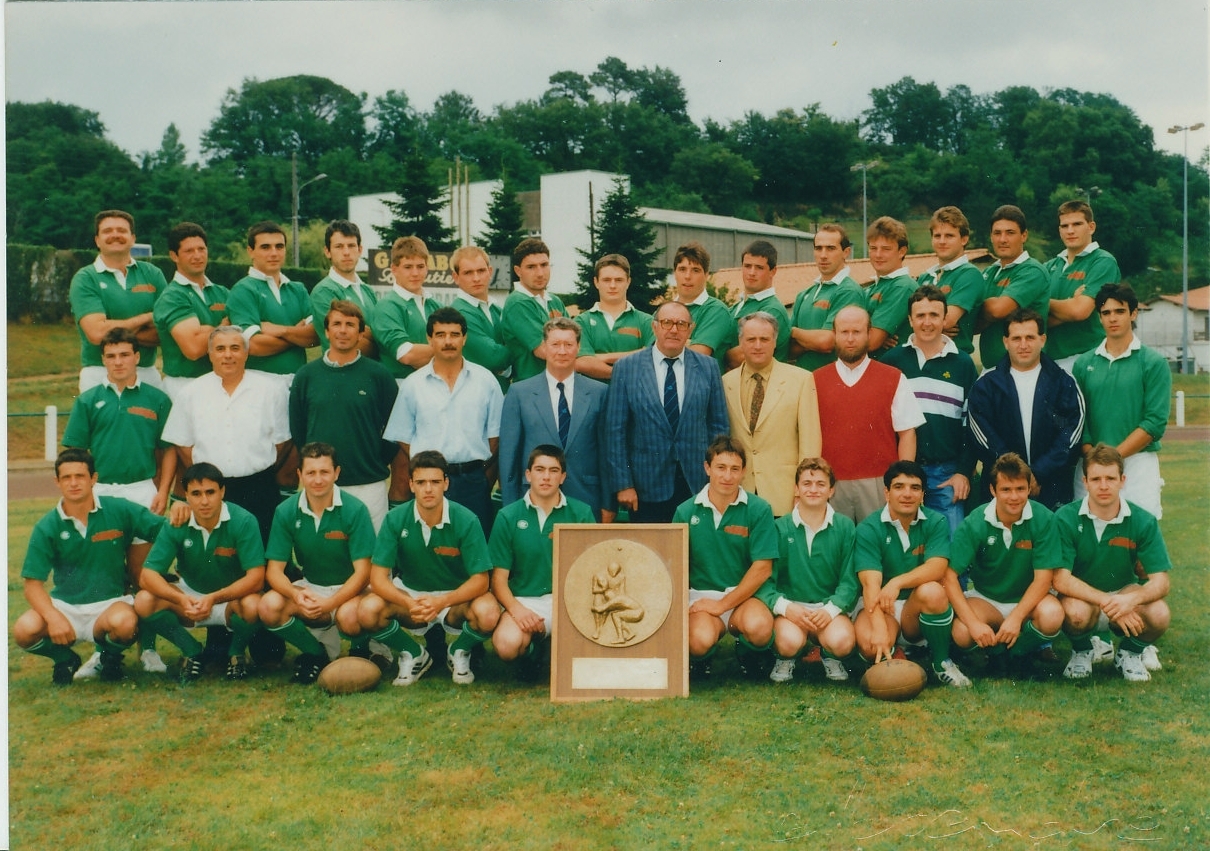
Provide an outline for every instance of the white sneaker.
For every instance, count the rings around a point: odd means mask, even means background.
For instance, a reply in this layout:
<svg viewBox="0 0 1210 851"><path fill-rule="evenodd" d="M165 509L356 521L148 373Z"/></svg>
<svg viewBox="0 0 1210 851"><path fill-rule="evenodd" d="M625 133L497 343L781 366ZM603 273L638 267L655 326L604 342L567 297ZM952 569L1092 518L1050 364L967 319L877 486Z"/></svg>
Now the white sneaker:
<svg viewBox="0 0 1210 851"><path fill-rule="evenodd" d="M1071 679L1086 679L1091 673L1094 659L1096 652L1094 648L1084 651L1073 651L1070 659L1063 672L1063 677Z"/></svg>
<svg viewBox="0 0 1210 851"><path fill-rule="evenodd" d="M447 666L451 672L452 681L457 684L472 684L475 678L471 668L471 653L467 650L451 650L447 655Z"/></svg>
<svg viewBox="0 0 1210 851"><path fill-rule="evenodd" d="M408 686L414 684L432 665L432 656L422 648L420 656L415 658L411 653L403 652L399 653L399 673L392 683L397 686Z"/></svg>
<svg viewBox="0 0 1210 851"><path fill-rule="evenodd" d="M1150 674L1144 665L1141 653L1133 653L1119 650L1116 659L1115 664L1122 674L1124 679L1131 682L1145 682L1150 680Z"/></svg>
<svg viewBox="0 0 1210 851"><path fill-rule="evenodd" d="M840 682L849 680L849 674L840 660L826 656L822 656L822 661L826 676L828 680Z"/></svg>
<svg viewBox="0 0 1210 851"><path fill-rule="evenodd" d="M1111 641L1106 641L1096 634L1091 638L1092 644L1092 663L1095 664L1112 662L1115 658L1113 645Z"/></svg>
<svg viewBox="0 0 1210 851"><path fill-rule="evenodd" d="M140 658L142 665L144 671L151 673L166 673L168 668L158 653L152 649L147 649L141 653Z"/></svg>
<svg viewBox="0 0 1210 851"><path fill-rule="evenodd" d="M98 677L100 668L101 654L97 651L82 665L75 672L73 676L73 680L80 680L94 678Z"/></svg>
<svg viewBox="0 0 1210 851"><path fill-rule="evenodd" d="M957 688L966 688L972 686L972 682L960 669L952 659L946 659L941 664L941 670L933 669L933 674L940 682L946 685Z"/></svg>
<svg viewBox="0 0 1210 851"><path fill-rule="evenodd" d="M1147 645L1141 653L1144 666L1149 671L1157 671L1162 670L1162 664L1158 656L1158 651L1155 645Z"/></svg>
<svg viewBox="0 0 1210 851"><path fill-rule="evenodd" d="M790 682L793 678L793 673L795 666L795 659L775 659L775 661L769 677L772 682L779 683Z"/></svg>

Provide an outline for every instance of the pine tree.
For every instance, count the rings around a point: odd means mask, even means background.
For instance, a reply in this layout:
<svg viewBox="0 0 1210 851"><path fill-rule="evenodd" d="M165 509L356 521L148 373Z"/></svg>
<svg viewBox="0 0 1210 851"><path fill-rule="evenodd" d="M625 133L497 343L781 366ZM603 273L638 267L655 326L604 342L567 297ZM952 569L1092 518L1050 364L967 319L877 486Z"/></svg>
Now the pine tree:
<svg viewBox="0 0 1210 851"><path fill-rule="evenodd" d="M510 256L515 247L528 235L523 226L523 210L511 185L506 180L493 191L486 218L482 224L487 228L480 240L482 248L490 255Z"/></svg>
<svg viewBox="0 0 1210 851"><path fill-rule="evenodd" d="M654 266L655 258L661 253L655 248L656 232L632 201L628 189L619 178L602 202L595 219L594 250L578 252L585 261L578 265L580 284L573 298L583 309L596 303L598 294L592 283L595 262L607 254L620 254L629 260L631 270L631 282L628 292L628 300L638 309L649 312L654 309L651 302L665 292L668 270Z"/></svg>
<svg viewBox="0 0 1210 851"><path fill-rule="evenodd" d="M440 213L443 191L438 182L432 179L425 158L416 150L404 163L402 183L398 192L400 201L383 201L393 216L390 224L384 227L374 226L385 246L389 247L396 238L403 236L416 236L423 240L430 251L454 251L453 231L443 224Z"/></svg>

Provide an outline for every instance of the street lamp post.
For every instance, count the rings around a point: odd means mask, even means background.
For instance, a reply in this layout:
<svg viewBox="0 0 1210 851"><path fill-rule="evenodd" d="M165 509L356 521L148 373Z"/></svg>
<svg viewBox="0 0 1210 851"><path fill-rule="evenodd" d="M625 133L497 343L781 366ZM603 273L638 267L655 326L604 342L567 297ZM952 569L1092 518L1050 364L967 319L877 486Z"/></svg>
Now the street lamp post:
<svg viewBox="0 0 1210 851"><path fill-rule="evenodd" d="M297 156L294 152L291 157L292 173L292 227L293 265L297 268L300 262L299 249L299 233L298 229L299 215L299 197L302 189L311 184L327 178L326 173L321 173L300 185L298 181L297 162Z"/></svg>
<svg viewBox="0 0 1210 851"><path fill-rule="evenodd" d="M1190 131L1197 131L1206 126L1202 121L1193 125L1185 126L1175 125L1168 130L1169 134L1184 133L1184 166L1183 241L1182 264L1182 341L1181 372L1188 375L1191 370L1190 356L1188 290L1188 135Z"/></svg>
<svg viewBox="0 0 1210 851"><path fill-rule="evenodd" d="M867 211L868 207L867 198L867 173L869 168L880 166L880 161L874 160L853 165L850 169L851 172L861 171L862 176L863 227L862 231L863 251L866 259L868 259L868 246L865 235L868 228L868 222Z"/></svg>

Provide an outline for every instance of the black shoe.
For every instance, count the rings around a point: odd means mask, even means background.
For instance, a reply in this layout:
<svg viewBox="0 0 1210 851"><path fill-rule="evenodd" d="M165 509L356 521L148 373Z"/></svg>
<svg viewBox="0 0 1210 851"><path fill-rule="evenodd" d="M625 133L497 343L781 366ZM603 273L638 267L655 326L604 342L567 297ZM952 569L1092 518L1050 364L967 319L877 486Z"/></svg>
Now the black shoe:
<svg viewBox="0 0 1210 851"><path fill-rule="evenodd" d="M308 685L314 683L329 660L325 654L302 654L297 659L294 673L291 682L303 685Z"/></svg>
<svg viewBox="0 0 1210 851"><path fill-rule="evenodd" d="M101 654L99 679L106 682L115 682L120 681L123 677L123 658L122 654L117 652L103 651Z"/></svg>
<svg viewBox="0 0 1210 851"><path fill-rule="evenodd" d="M762 681L768 678L771 671L771 664L769 664L769 654L765 652L757 652L737 649L736 656L740 673L744 678L755 681Z"/></svg>
<svg viewBox="0 0 1210 851"><path fill-rule="evenodd" d="M351 647L348 654L351 657L369 659L371 659L371 653L367 642L365 645Z"/></svg>
<svg viewBox="0 0 1210 851"><path fill-rule="evenodd" d="M262 628L257 630L252 636L249 642L248 648L253 662L258 666L273 664L279 664L284 660L286 652L286 642L278 635Z"/></svg>
<svg viewBox="0 0 1210 851"><path fill-rule="evenodd" d="M226 679L231 680L244 680L247 676L247 670L243 658L239 657L231 657L226 668Z"/></svg>
<svg viewBox="0 0 1210 851"><path fill-rule="evenodd" d="M52 673L52 680L53 684L63 686L72 684L75 672L81 667L82 661L73 651L71 660L55 663Z"/></svg>
<svg viewBox="0 0 1210 851"><path fill-rule="evenodd" d="M707 679L712 677L712 668L709 660L691 660L689 663L689 673L691 679Z"/></svg>
<svg viewBox="0 0 1210 851"><path fill-rule="evenodd" d="M425 648L433 659L435 665L445 667L448 650L444 628L439 624L425 632Z"/></svg>
<svg viewBox="0 0 1210 851"><path fill-rule="evenodd" d="M179 678L181 684L188 684L196 681L202 677L204 667L200 653L199 656L183 658Z"/></svg>

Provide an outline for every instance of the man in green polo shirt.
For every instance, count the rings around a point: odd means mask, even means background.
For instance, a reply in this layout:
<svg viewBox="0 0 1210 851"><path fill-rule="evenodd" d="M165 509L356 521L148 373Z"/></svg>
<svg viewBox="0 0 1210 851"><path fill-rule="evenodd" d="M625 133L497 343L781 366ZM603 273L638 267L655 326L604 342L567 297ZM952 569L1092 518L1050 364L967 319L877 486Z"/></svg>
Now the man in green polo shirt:
<svg viewBox="0 0 1210 851"><path fill-rule="evenodd" d="M726 371L726 353L738 345L738 328L730 310L722 301L709 294L706 287L710 269L710 254L700 242L692 241L679 247L674 256L675 300L685 305L693 323L692 335L687 347L696 352L717 359L720 373Z"/></svg>
<svg viewBox="0 0 1210 851"><path fill-rule="evenodd" d="M359 617L362 629L399 654L399 672L393 683L402 687L414 684L432 665L432 655L414 639L436 626L455 636L446 660L456 684L472 684L471 651L489 637L499 620L500 606L489 590L490 557L480 522L472 512L444 496L449 486L448 465L439 451L422 451L409 458L413 499L390 511L377 538L370 575L370 592L360 602Z"/></svg>
<svg viewBox="0 0 1210 851"><path fill-rule="evenodd" d="M744 297L732 308L732 314L737 323L742 318L758 311L773 315L778 322L774 359L783 363L788 361L791 323L789 313L778 296L773 284L777 265L777 250L770 241L758 239L746 246L741 254L741 266ZM739 367L745 360L738 343L726 353L727 369Z"/></svg>
<svg viewBox="0 0 1210 851"><path fill-rule="evenodd" d="M227 314L228 288L210 281L206 274L208 262L208 240L204 229L195 223L183 222L170 229L168 236L168 252L178 271L156 302L153 313L162 346L164 379L163 388L174 400L193 379L212 370L208 355L209 336L214 327L230 323Z"/></svg>
<svg viewBox="0 0 1210 851"><path fill-rule="evenodd" d="M325 351L330 347L323 323L332 300L349 300L358 306L364 316L371 317L378 300L372 288L361 281L356 269L362 254L360 228L354 223L343 218L331 221L325 231L324 253L331 263L329 274L314 287L310 295L313 324L321 347ZM377 347L371 326L367 325L362 331L359 340L359 351L371 359L377 356Z"/></svg>
<svg viewBox="0 0 1210 851"><path fill-rule="evenodd" d="M950 532L946 516L923 508L926 472L920 463L899 460L891 465L884 476L887 504L881 511L869 516L857 526L855 568L863 589L855 624L858 645L864 658L875 662L890 658L898 636L915 647L927 642L933 676L942 683L954 687L969 687L971 682L950 658L951 630L954 614L943 585L950 549Z"/></svg>
<svg viewBox="0 0 1210 851"><path fill-rule="evenodd" d="M154 540L163 521L141 506L117 497L98 497L93 493L97 478L92 455L84 449L70 448L59 453L55 463L56 483L62 495L58 505L37 522L31 535L21 572L25 598L31 607L14 622L13 637L18 646L25 651L50 658L54 664L52 682L58 685L70 685L82 661L70 647L79 640L93 641L101 653L100 679L113 682L122 678L122 652L135 641L139 621L126 590L128 575L127 551L135 537ZM48 591L46 584L53 574L53 588Z"/></svg>
<svg viewBox="0 0 1210 851"><path fill-rule="evenodd" d="M908 300L917 287L904 264L909 245L906 226L897 220L885 216L877 219L868 227L866 239L870 263L877 277L865 289L867 308L871 315L869 350L872 358L879 359L887 352L906 342L911 329L908 319Z"/></svg>
<svg viewBox="0 0 1210 851"><path fill-rule="evenodd" d="M512 356L512 382L516 383L541 373L545 367L545 355L543 329L547 320L556 316L568 316L567 311L561 299L548 291L550 276L550 250L541 239L527 238L519 243L512 253L513 270L518 280L515 288L506 300L502 314L502 339Z"/></svg>
<svg viewBox="0 0 1210 851"><path fill-rule="evenodd" d="M1095 309L1095 299L1104 285L1117 283L1122 279L1116 259L1093 240L1096 226L1090 204L1080 200L1064 202L1058 209L1059 233L1066 249L1048 262L1045 267L1049 277L1050 294L1046 353L1070 374L1078 356L1095 348L1105 336Z"/></svg>
<svg viewBox="0 0 1210 851"><path fill-rule="evenodd" d="M1064 566L1060 535L1052 513L1040 503L1028 499L1036 483L1030 467L1016 453L1005 453L995 461L986 477L993 500L967 517L952 539L949 567L944 578L946 591L957 618L952 629L953 642L965 649L977 645L988 650L989 660L999 668L1006 652L1020 661L1056 637L1063 624L1063 609L1051 592L1053 572ZM963 593L957 576L968 571L971 586Z"/></svg>
<svg viewBox="0 0 1210 851"><path fill-rule="evenodd" d="M248 229L247 248L251 263L248 274L232 287L227 309L231 323L242 328L249 349L248 368L280 376L284 389L288 388L294 374L307 360L306 349L317 345L318 339L313 323L310 298L303 284L288 279L281 271L286 256L286 235L280 226L270 221L261 221Z"/></svg>
<svg viewBox="0 0 1210 851"><path fill-rule="evenodd" d="M525 474L529 487L523 498L503 508L497 516L492 529L489 546L492 565L491 589L504 610L491 640L498 656L503 661L526 660L526 674L534 674L540 655L537 649L541 639L549 637L553 620L552 601L553 529L557 523L595 523L591 508L585 503L566 497L560 489L567 476L565 455L559 447L541 443L530 452Z"/></svg>
<svg viewBox="0 0 1210 851"><path fill-rule="evenodd" d="M833 681L846 681L850 676L841 660L853 653L855 645L854 627L849 615L860 589L853 565L855 526L850 518L834 511L828 502L835 492L836 478L831 466L822 457L803 458L795 472L795 507L775 522L779 553L772 576L758 594L773 612L776 659L769 679L778 684L791 681L796 662L809 641L819 646L826 678Z"/></svg>
<svg viewBox="0 0 1210 851"><path fill-rule="evenodd" d="M866 307L865 296L861 288L852 280L847 263L851 255L852 245L843 227L833 222L819 226L813 241L814 258L820 275L817 281L798 293L791 311L791 339L789 353L798 367L812 371L836 360L833 321L842 308L852 305Z"/></svg>
<svg viewBox="0 0 1210 851"><path fill-rule="evenodd" d="M1041 263L1029 256L1025 249L1028 233L1024 213L1015 205L1002 205L992 214L991 241L997 260L984 273L984 299L975 328L980 334L979 350L980 364L985 371L993 367L1005 356L1006 319L1019 308L1033 308L1046 322L1049 310L1050 296L1049 276Z"/></svg>
<svg viewBox="0 0 1210 851"><path fill-rule="evenodd" d="M502 310L489 300L489 287L493 278L494 271L486 252L477 246L467 245L454 251L450 259L451 277L460 291L450 305L463 315L467 322L466 341L462 352L466 360L484 367L494 374L503 392L508 390L512 357L502 338Z"/></svg>
<svg viewBox="0 0 1210 851"><path fill-rule="evenodd" d="M135 598L135 608L144 625L179 648L182 656L181 683L193 682L203 674L202 645L187 629L198 626L225 626L232 631L226 676L230 681L246 678L245 656L248 641L258 629L257 611L264 582L264 550L257 521L251 513L237 505L225 501L225 478L216 466L203 462L187 467L181 478L191 516L182 526L166 526L154 543L139 580L142 589ZM175 562L179 582L171 583L164 577Z"/></svg>
<svg viewBox="0 0 1210 851"><path fill-rule="evenodd" d="M946 206L934 211L929 223L932 247L939 261L917 279L918 286L935 285L945 295L947 306L944 322L946 335L952 338L958 350L968 355L974 351L973 339L975 324L984 295L984 280L979 268L972 264L966 254L970 233L969 221L960 209L954 206Z"/></svg>
<svg viewBox="0 0 1210 851"><path fill-rule="evenodd" d="M104 210L95 215L95 242L99 252L95 262L77 271L70 284L69 300L81 342L81 370L78 389L82 392L102 382L105 374L101 358L100 343L104 335L113 328L124 328L135 333L141 349L139 367L140 380L159 386L160 376L155 367L156 349L159 339L153 316L154 303L167 285L162 272L151 263L133 260L131 252L136 240L134 218L122 210Z"/></svg>
<svg viewBox="0 0 1210 851"><path fill-rule="evenodd" d="M396 239L392 246L390 270L394 283L390 291L379 300L369 321L379 345L379 359L398 383L432 360L433 352L426 335L427 318L441 305L426 295L423 288L428 272L429 253L424 241L413 235Z"/></svg>
<svg viewBox="0 0 1210 851"><path fill-rule="evenodd" d="M593 283L599 294L598 302L592 307L578 315L575 320L581 326L582 332L579 351L575 367L577 372L596 379L608 382L612 375L614 363L621 358L655 342L651 315L638 309L627 300L627 292L631 281L629 260L619 254L607 254L595 263Z"/></svg>
<svg viewBox="0 0 1210 851"><path fill-rule="evenodd" d="M1094 630L1111 630L1122 636L1115 663L1127 681L1142 682L1151 679L1145 651L1169 628L1170 612L1164 598L1168 595L1171 563L1156 519L1145 510L1122 497L1125 464L1120 452L1105 444L1098 444L1084 456L1083 467L1087 496L1061 508L1055 517L1064 551L1064 566L1055 572L1054 584L1064 611L1063 628L1072 642L1072 656L1064 672L1065 678L1084 679L1091 673L1094 655L1092 639Z"/></svg>
<svg viewBox="0 0 1210 851"><path fill-rule="evenodd" d="M709 443L704 467L709 480L699 493L677 506L672 522L689 524L689 647L691 675L709 676L710 662L722 637L729 631L736 636L737 659L745 676L763 675L763 661L773 646L773 613L756 594L771 575L773 562L778 556L778 544L771 507L766 501L742 489L746 460L744 450L724 435Z"/></svg>
<svg viewBox="0 0 1210 851"><path fill-rule="evenodd" d="M283 501L276 509L266 551L266 574L270 588L261 599L258 609L259 620L269 629L300 650L293 677L294 683L311 684L326 664L339 653L341 634L352 640L352 655L368 655L356 651L366 648L369 636L362 635L358 619L359 600L367 584L376 539L368 510L362 502L336 485L341 469L335 462L335 449L329 444L311 441L300 450L301 466L299 473L302 492ZM293 583L284 572L292 556L303 577ZM322 644L316 633L327 639Z"/></svg>

